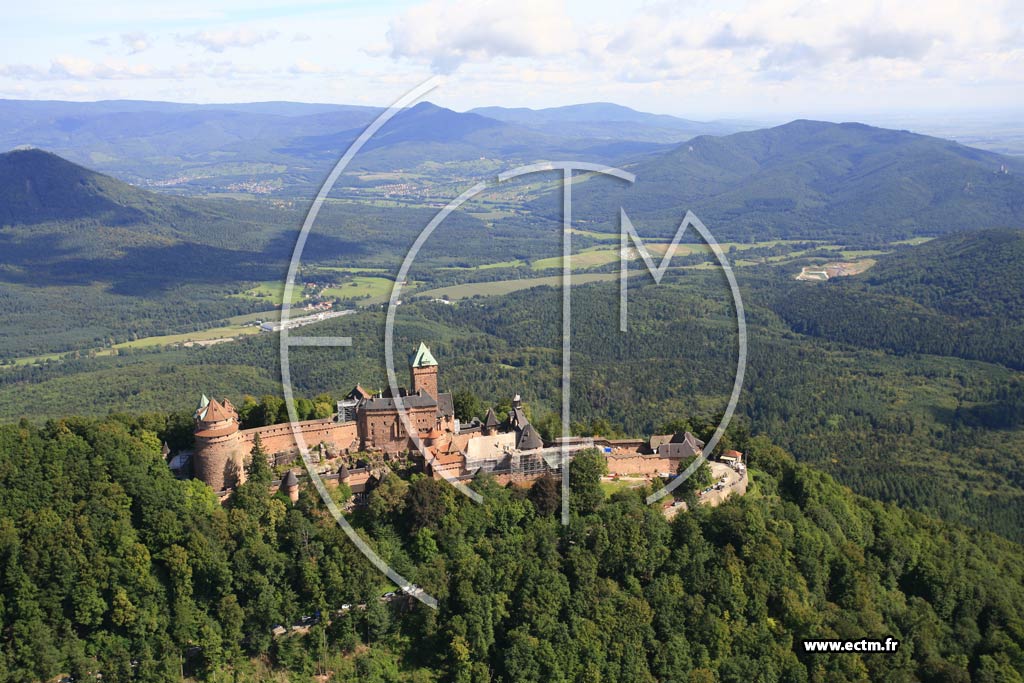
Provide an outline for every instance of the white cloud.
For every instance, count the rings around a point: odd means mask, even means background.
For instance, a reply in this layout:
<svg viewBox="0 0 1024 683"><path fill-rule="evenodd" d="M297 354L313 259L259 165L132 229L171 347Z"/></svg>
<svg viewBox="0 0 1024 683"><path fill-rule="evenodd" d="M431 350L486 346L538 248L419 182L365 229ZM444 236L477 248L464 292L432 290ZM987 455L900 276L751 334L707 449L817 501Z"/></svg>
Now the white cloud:
<svg viewBox="0 0 1024 683"><path fill-rule="evenodd" d="M436 72L450 73L466 62L481 62L503 57L518 58L533 58L554 56L575 49L575 32L568 14L556 3L539 0L525 0L512 6L496 0L473 2L464 0L454 3L429 2L412 8L403 15L391 21L386 38L391 57L427 61Z"/></svg>
<svg viewBox="0 0 1024 683"><path fill-rule="evenodd" d="M907 0L901 4L877 0L728 0L720 3L656 0L628 4L597 0L529 0L520 5L487 0L413 0L396 11L362 3L255 11L251 0L184 0L173 7L120 0L113 0L118 22L99 23L88 3L70 4L61 12L21 3L0 29L11 62L0 67L0 93L38 97L90 90L98 96L187 98L196 101L248 100L254 98L382 102L423 78L425 70L457 73L436 97L457 108L489 104L548 106L600 99L697 118L700 112L745 116L772 109L807 115L812 112L937 106L1024 107L1024 4L1019 0Z"/></svg>
<svg viewBox="0 0 1024 683"><path fill-rule="evenodd" d="M132 55L142 52L151 47L151 43L144 32L133 32L131 33L125 33L120 36L122 44L128 49L128 53Z"/></svg>
<svg viewBox="0 0 1024 683"><path fill-rule="evenodd" d="M178 37L180 41L198 45L210 51L219 53L228 48L246 48L265 43L277 37L279 33L273 30L263 31L256 31L249 29L235 29L237 30L204 31Z"/></svg>
<svg viewBox="0 0 1024 683"><path fill-rule="evenodd" d="M0 76L18 80L45 81L80 81L182 79L205 77L228 79L239 78L263 72L227 61L212 62L208 61L182 63L160 66L143 63L132 63L116 60L95 61L75 56L60 56L51 61L49 67L44 67L22 64L12 64L0 66Z"/></svg>
<svg viewBox="0 0 1024 683"><path fill-rule="evenodd" d="M297 62L291 65L288 70L290 73L298 75L315 75L324 74L329 71L325 66L300 58Z"/></svg>

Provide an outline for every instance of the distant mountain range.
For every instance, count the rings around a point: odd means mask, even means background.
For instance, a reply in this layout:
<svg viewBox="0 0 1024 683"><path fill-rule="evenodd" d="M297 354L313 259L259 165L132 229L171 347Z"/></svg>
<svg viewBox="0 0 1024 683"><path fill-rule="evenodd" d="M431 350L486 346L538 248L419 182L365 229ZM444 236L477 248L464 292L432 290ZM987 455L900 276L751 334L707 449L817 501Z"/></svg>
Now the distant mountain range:
<svg viewBox="0 0 1024 683"><path fill-rule="evenodd" d="M740 131L758 128L758 124L750 121L727 120L723 121L693 121L663 114L649 114L631 109L624 105L607 102L592 102L584 104L571 104L567 106L554 106L550 109L534 110L522 108L508 109L503 106L485 106L468 112L564 137L575 137L642 140L650 142L681 142L697 135L726 135Z"/></svg>
<svg viewBox="0 0 1024 683"><path fill-rule="evenodd" d="M576 186L574 217L599 229L618 231L618 207L623 206L642 234L665 236L674 233L686 210L693 210L718 236L733 239L778 237L829 238L886 241L919 234L935 234L964 229L1024 226L1024 161L927 136L857 124L798 120L781 126L720 137L699 136L662 154L650 156L628 167L638 178L633 188L618 181L595 179ZM560 197L554 194L534 204L534 210L554 217L560 210Z"/></svg>
<svg viewBox="0 0 1024 683"><path fill-rule="evenodd" d="M699 135L723 135L759 127L756 123L748 121L726 120L705 122L689 120L672 116L640 112L630 108L611 103L587 103L582 104L534 110L526 108L485 107L473 109L469 112L543 131L549 134L570 137L644 140L651 142L680 142Z"/></svg>
<svg viewBox="0 0 1024 683"><path fill-rule="evenodd" d="M213 105L136 101L73 102L0 100L0 118L6 123L0 133L0 150L29 145L46 149L71 160L137 184L207 190L236 183L271 179L282 182L285 188L301 187L304 194L324 177L337 158L383 109L373 107L279 102ZM538 111L493 109L494 117L475 112L461 113L423 102L396 116L370 143L354 162L353 169L380 170L410 169L425 162L444 163L488 158L500 161L531 161L568 155L606 163L622 163L700 133L717 134L734 130L724 123L700 124L668 116L646 114L614 105L597 104Z"/></svg>

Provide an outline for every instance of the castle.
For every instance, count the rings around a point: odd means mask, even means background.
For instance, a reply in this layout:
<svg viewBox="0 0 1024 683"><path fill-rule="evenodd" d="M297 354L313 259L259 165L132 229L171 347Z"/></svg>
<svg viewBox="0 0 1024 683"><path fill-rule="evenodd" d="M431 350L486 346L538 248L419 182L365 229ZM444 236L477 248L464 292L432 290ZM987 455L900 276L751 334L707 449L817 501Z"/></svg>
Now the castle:
<svg viewBox="0 0 1024 683"><path fill-rule="evenodd" d="M410 388L371 394L358 385L338 404L336 413L328 418L240 430L238 413L229 401L202 398L195 412L195 447L192 456L193 475L224 495L244 481L246 464L257 436L273 463L292 463L298 456L297 432L316 460L343 459L336 477L349 484L357 495L372 486L374 474L369 467L352 467L355 463L344 464L348 455L361 452L376 452L387 458L409 454L422 470L436 478L468 479L481 472L489 472L503 482L531 481L547 473L560 474L563 453L598 447L605 455L610 474L674 475L679 463L700 453L704 444L691 434L655 436L650 439L609 440L598 437L561 439L547 445L527 417L518 394L506 419L501 421L490 408L482 419L462 424L455 418L452 394L439 392L438 362L423 342L410 360Z"/></svg>

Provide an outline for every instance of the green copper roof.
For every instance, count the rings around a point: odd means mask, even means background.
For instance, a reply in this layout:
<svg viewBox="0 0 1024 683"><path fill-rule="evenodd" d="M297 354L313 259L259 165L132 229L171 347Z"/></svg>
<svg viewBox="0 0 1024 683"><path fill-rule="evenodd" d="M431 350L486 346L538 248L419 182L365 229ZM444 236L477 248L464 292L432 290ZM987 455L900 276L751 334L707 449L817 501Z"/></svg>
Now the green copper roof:
<svg viewBox="0 0 1024 683"><path fill-rule="evenodd" d="M204 419L206 410L210 402L207 396L203 394L199 403L196 409L195 414L199 419Z"/></svg>
<svg viewBox="0 0 1024 683"><path fill-rule="evenodd" d="M422 341L411 363L412 367L419 367L438 366L437 362L425 344Z"/></svg>

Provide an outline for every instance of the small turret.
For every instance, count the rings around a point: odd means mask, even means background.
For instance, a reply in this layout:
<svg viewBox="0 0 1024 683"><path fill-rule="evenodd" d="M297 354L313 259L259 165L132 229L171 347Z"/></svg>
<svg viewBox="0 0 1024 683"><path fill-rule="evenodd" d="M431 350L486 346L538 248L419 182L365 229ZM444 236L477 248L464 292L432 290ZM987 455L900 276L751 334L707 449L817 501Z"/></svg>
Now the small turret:
<svg viewBox="0 0 1024 683"><path fill-rule="evenodd" d="M281 490L288 496L292 503L298 502L299 490L298 480L293 470L289 470L282 481Z"/></svg>
<svg viewBox="0 0 1024 683"><path fill-rule="evenodd" d="M499 422L492 408L488 408L484 421L482 432L485 436L497 433L499 428Z"/></svg>

